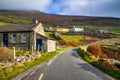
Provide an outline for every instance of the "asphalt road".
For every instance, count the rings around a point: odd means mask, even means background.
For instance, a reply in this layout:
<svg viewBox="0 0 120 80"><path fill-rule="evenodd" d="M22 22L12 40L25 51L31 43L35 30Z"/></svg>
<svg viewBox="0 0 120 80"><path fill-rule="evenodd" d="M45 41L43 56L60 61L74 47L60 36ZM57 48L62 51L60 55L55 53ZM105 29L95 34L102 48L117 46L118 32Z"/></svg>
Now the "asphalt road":
<svg viewBox="0 0 120 80"><path fill-rule="evenodd" d="M52 59L46 62L45 62L42 64L33 68L30 73L25 76L21 78L19 77L21 76L18 76L12 80L15 80L42 80L111 80L113 79L109 77L102 72L90 65L86 62L80 57L79 56L76 52L76 50L74 49L71 49L67 50L56 56ZM25 73L21 74L23 75L27 74Z"/></svg>

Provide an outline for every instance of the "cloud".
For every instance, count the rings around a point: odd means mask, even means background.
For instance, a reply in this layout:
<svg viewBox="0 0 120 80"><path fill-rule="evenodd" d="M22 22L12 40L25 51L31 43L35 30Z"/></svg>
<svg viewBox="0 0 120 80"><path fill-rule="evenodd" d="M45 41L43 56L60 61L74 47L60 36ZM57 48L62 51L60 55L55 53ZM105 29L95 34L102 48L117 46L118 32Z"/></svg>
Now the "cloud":
<svg viewBox="0 0 120 80"><path fill-rule="evenodd" d="M10 9L15 10L13 9L18 10L28 10L32 9L35 10L33 9L38 10L45 10L47 5L52 2L50 1L52 0L1 0L0 3L0 9Z"/></svg>
<svg viewBox="0 0 120 80"><path fill-rule="evenodd" d="M120 0L0 0L0 9L7 9L24 10L38 10L48 13L56 14L73 15L79 15L96 16L105 16L116 17L120 17Z"/></svg>
<svg viewBox="0 0 120 80"><path fill-rule="evenodd" d="M120 17L120 7L119 9L120 5L119 6L120 2L119 0L65 0L64 5L68 6L65 8L64 9L64 10L57 14L61 14L74 15L81 15L96 16L107 16L116 17Z"/></svg>

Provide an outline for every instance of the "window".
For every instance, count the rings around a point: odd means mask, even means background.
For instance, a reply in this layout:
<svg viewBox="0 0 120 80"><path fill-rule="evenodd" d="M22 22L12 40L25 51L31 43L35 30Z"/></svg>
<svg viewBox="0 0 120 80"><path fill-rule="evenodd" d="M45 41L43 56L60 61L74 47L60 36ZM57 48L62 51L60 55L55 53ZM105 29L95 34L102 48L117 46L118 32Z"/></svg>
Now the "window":
<svg viewBox="0 0 120 80"><path fill-rule="evenodd" d="M13 34L12 37L12 43L16 43L16 34Z"/></svg>
<svg viewBox="0 0 120 80"><path fill-rule="evenodd" d="M24 43L26 43L26 37L23 33L22 35L21 42Z"/></svg>

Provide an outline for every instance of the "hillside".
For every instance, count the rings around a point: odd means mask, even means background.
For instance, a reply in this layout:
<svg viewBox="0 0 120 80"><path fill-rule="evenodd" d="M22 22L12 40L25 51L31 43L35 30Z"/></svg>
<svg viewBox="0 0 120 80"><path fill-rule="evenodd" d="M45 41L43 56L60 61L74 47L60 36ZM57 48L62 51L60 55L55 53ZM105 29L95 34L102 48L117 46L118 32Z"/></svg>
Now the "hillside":
<svg viewBox="0 0 120 80"><path fill-rule="evenodd" d="M104 26L120 26L120 18L104 17L98 17L82 16L73 16L61 15L57 15L49 14L37 11L13 11L5 10L1 10L0 12L0 21L3 21L3 19L1 19L1 17L13 18L17 19L16 18L28 20L38 19L39 21L43 23L47 23L55 25L67 25L65 26L74 25L86 25L97 26L101 26L99 27Z"/></svg>

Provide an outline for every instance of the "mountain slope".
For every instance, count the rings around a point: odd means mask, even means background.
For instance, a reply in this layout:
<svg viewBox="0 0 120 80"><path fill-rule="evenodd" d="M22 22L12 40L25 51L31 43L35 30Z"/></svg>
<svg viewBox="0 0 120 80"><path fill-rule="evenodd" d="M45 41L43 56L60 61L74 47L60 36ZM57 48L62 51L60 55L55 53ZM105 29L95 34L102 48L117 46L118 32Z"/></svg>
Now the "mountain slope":
<svg viewBox="0 0 120 80"><path fill-rule="evenodd" d="M82 16L75 16L59 15L47 14L42 12L36 11L13 11L5 10L1 10L0 12L0 16L3 16L11 18L27 19L28 20L38 19L40 23L41 22L44 23L48 23L56 25L67 25L65 26L72 25L87 25L102 26L120 26L120 18L104 17L98 17Z"/></svg>

